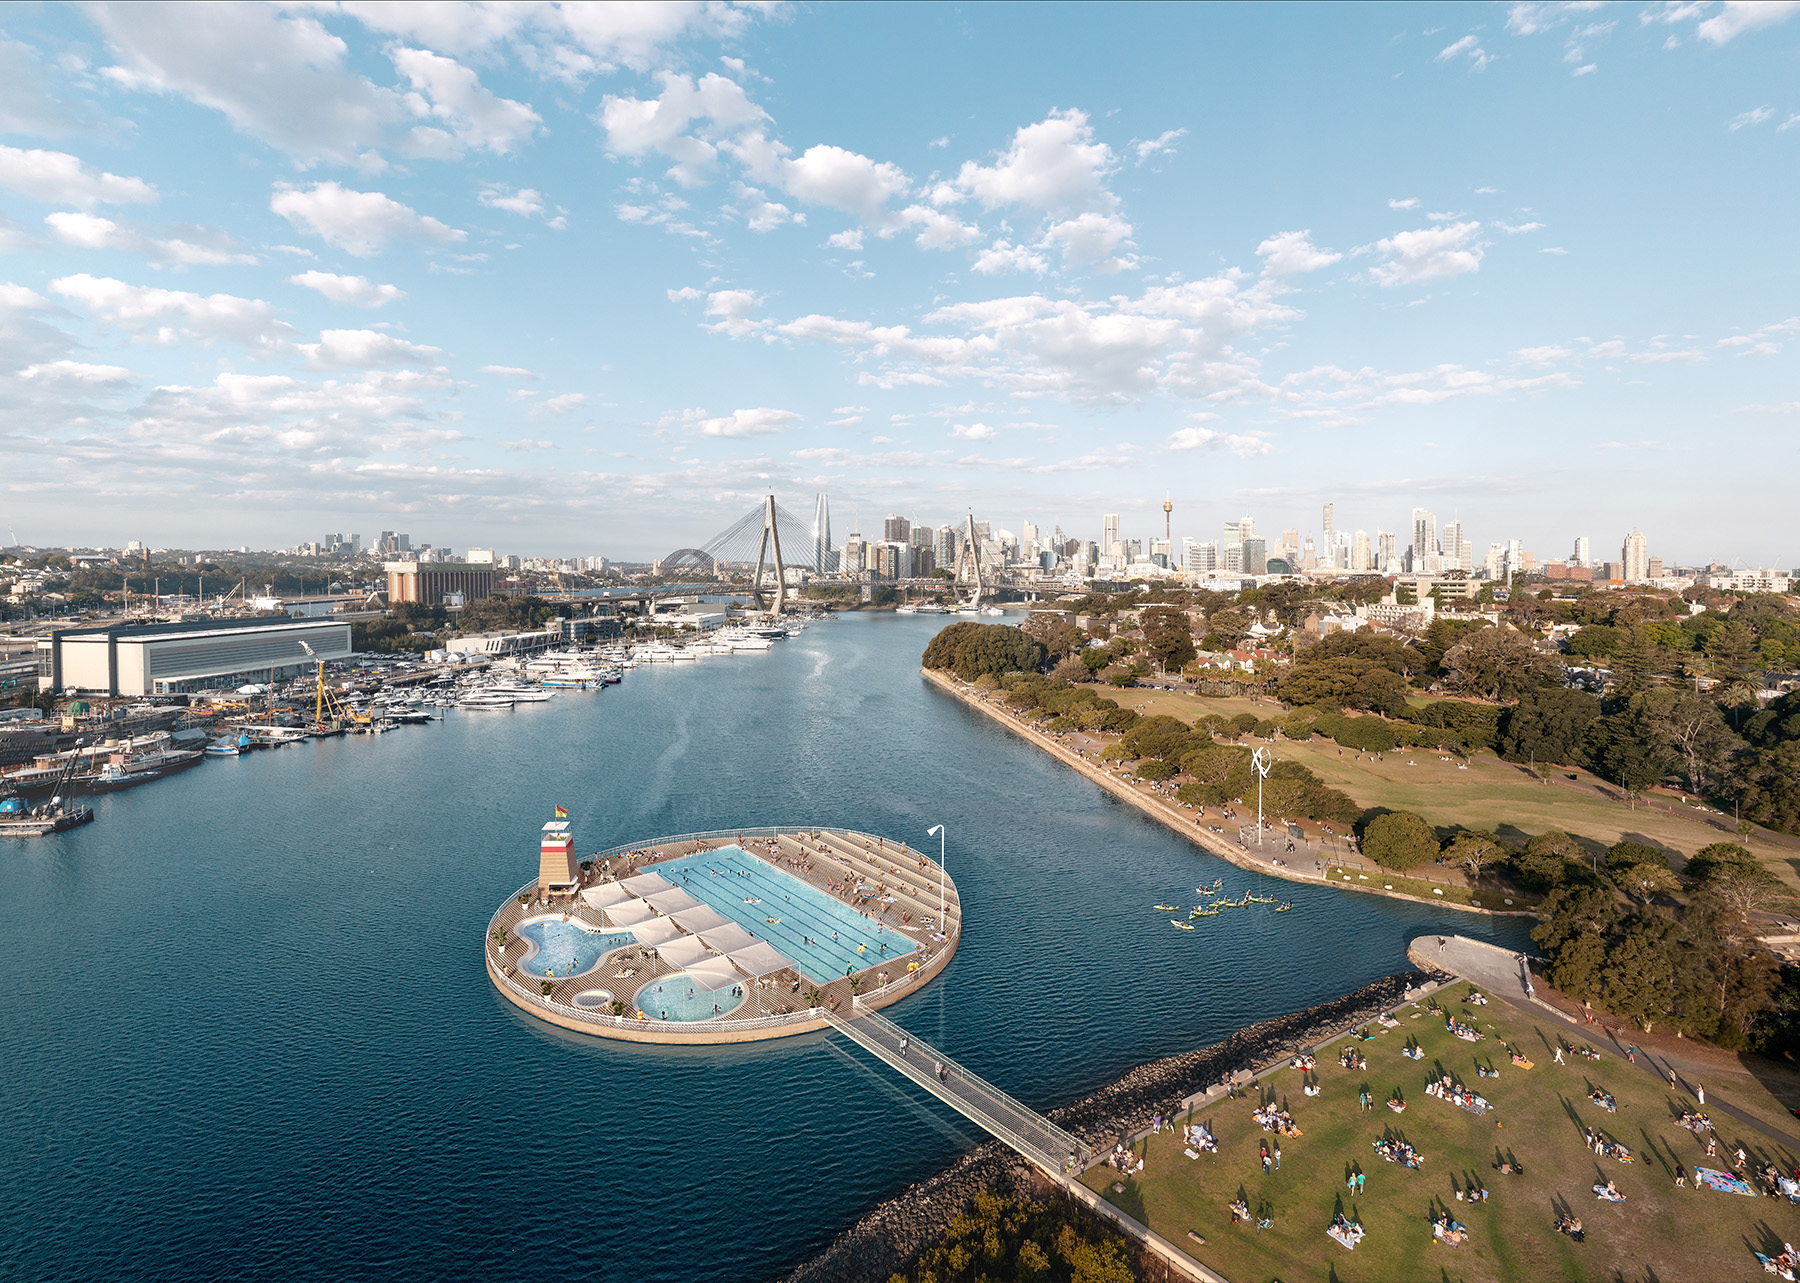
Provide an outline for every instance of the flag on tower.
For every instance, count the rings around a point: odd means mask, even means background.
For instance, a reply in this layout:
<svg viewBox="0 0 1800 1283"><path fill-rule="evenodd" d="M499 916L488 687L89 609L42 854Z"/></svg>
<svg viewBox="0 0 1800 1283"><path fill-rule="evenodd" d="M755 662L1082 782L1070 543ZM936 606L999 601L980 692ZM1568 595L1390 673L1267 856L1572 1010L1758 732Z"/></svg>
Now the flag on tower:
<svg viewBox="0 0 1800 1283"><path fill-rule="evenodd" d="M554 818L561 819L567 818L568 812L566 808L558 804L554 809Z"/></svg>

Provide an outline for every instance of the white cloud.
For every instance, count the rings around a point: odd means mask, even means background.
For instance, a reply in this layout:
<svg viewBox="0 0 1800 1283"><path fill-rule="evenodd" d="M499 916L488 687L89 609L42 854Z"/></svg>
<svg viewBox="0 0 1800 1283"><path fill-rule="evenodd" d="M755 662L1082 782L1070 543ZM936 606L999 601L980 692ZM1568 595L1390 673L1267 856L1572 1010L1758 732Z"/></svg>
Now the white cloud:
<svg viewBox="0 0 1800 1283"><path fill-rule="evenodd" d="M733 182L732 187L744 214L747 227L754 232L765 233L788 223L805 225L805 215L796 213L786 205L769 199L765 191L740 182Z"/></svg>
<svg viewBox="0 0 1800 1283"><path fill-rule="evenodd" d="M1189 132L1184 127L1165 131L1155 139L1145 140L1135 140L1132 145L1140 165L1158 154L1173 154L1176 149L1175 144Z"/></svg>
<svg viewBox="0 0 1800 1283"><path fill-rule="evenodd" d="M1672 363L1687 364L1705 362L1708 358L1704 353L1695 349L1681 349L1679 350L1655 350L1632 354L1629 359L1636 363L1655 364L1665 364Z"/></svg>
<svg viewBox="0 0 1800 1283"><path fill-rule="evenodd" d="M1118 202L1104 184L1116 161L1109 147L1094 139L1088 116L1079 110L1053 112L1043 121L1018 129L1007 151L990 167L965 161L956 179L956 187L989 208L1008 206L1037 211L1055 217L1071 217L1087 211L1113 212Z"/></svg>
<svg viewBox="0 0 1800 1283"><path fill-rule="evenodd" d="M459 3L434 0L342 0L335 6L374 31L412 41L458 55L474 54L520 32L536 15L532 7L496 0L465 0Z"/></svg>
<svg viewBox="0 0 1800 1283"><path fill-rule="evenodd" d="M703 297L703 291L690 286L677 289L669 289L665 291L670 302L696 300Z"/></svg>
<svg viewBox="0 0 1800 1283"><path fill-rule="evenodd" d="M1696 32L1699 37L1715 45L1723 45L1740 34L1780 24L1800 11L1800 0L1726 0L1721 10L1698 24Z"/></svg>
<svg viewBox="0 0 1800 1283"><path fill-rule="evenodd" d="M553 229L560 230L567 228L567 218L561 213L549 217L542 194L531 188L514 189L502 183L485 183L478 194L478 200L484 206L497 209L524 217L540 219Z"/></svg>
<svg viewBox="0 0 1800 1283"><path fill-rule="evenodd" d="M174 21L173 11L152 4L95 4L85 10L105 38L117 62L102 73L125 87L181 96L225 115L234 127L302 159L348 162L361 150L381 143L385 127L404 117L401 95L377 86L346 68L347 45L312 17L249 4L209 5L204 21Z"/></svg>
<svg viewBox="0 0 1800 1283"><path fill-rule="evenodd" d="M540 375L526 368L492 364L481 367L480 372L501 377L535 380L540 379Z"/></svg>
<svg viewBox="0 0 1800 1283"><path fill-rule="evenodd" d="M958 219L925 205L912 205L901 212L900 218L904 223L923 227L915 241L923 249L945 249L967 245L979 240L982 234L978 226L963 223Z"/></svg>
<svg viewBox="0 0 1800 1283"><path fill-rule="evenodd" d="M1258 244L1256 253L1264 259L1264 272L1275 276L1307 273L1340 261L1343 256L1339 253L1314 246L1310 241L1310 230L1281 232Z"/></svg>
<svg viewBox="0 0 1800 1283"><path fill-rule="evenodd" d="M1389 199L1387 203L1389 208L1396 211L1410 210L1419 207L1420 201L1416 198L1405 198L1403 199Z"/></svg>
<svg viewBox="0 0 1800 1283"><path fill-rule="evenodd" d="M1439 52L1434 59L1439 63L1446 63L1464 55L1468 58L1474 70L1481 71L1493 60L1481 46L1477 36L1470 34L1462 37Z"/></svg>
<svg viewBox="0 0 1800 1283"><path fill-rule="evenodd" d="M910 189L910 184L901 168L839 147L821 144L808 148L798 159L781 161L778 167L784 189L796 199L833 208L854 216L867 227L879 230L893 228L896 219L886 202Z"/></svg>
<svg viewBox="0 0 1800 1283"><path fill-rule="evenodd" d="M647 100L607 94L596 118L605 134L607 150L614 155L640 157L655 151L676 161L668 174L686 187L706 181L717 161L719 141L727 135L766 120L766 114L748 98L741 86L727 77L711 72L697 80L671 72L660 73L662 92L657 98Z"/></svg>
<svg viewBox="0 0 1800 1283"><path fill-rule="evenodd" d="M46 204L72 205L82 209L91 209L95 204L149 203L158 200L156 189L139 178L122 176L93 169L68 153L34 149L29 150L0 145L0 186Z"/></svg>
<svg viewBox="0 0 1800 1283"><path fill-rule="evenodd" d="M0 134L59 135L71 132L80 125L76 115L53 95L45 81L37 52L25 43L0 36Z"/></svg>
<svg viewBox="0 0 1800 1283"><path fill-rule="evenodd" d="M1173 451L1205 449L1233 454L1241 458L1258 457L1269 453L1273 448L1265 433L1255 432L1244 434L1229 433L1201 426L1180 428L1167 439L1166 448ZM1217 418L1207 415L1193 417Z"/></svg>
<svg viewBox="0 0 1800 1283"><path fill-rule="evenodd" d="M1619 340L1609 340L1592 345L1584 352L1584 356L1595 359L1613 359L1624 356L1626 352L1625 344Z"/></svg>
<svg viewBox="0 0 1800 1283"><path fill-rule="evenodd" d="M268 349L285 344L293 330L278 318L268 302L220 293L207 295L131 285L115 279L78 274L51 281L51 291L82 304L103 321L166 346L185 336L204 342L223 340L240 343L253 349Z"/></svg>
<svg viewBox="0 0 1800 1283"><path fill-rule="evenodd" d="M1570 74L1575 77L1581 77L1594 73L1597 69L1597 64L1593 63L1586 63L1575 67Z"/></svg>
<svg viewBox="0 0 1800 1283"><path fill-rule="evenodd" d="M390 55L397 70L408 79L413 92L403 98L410 113L433 123L416 125L408 135L410 148L418 155L451 159L471 147L508 155L531 138L542 120L529 105L499 97L481 86L475 71L450 58L421 49L399 48Z"/></svg>
<svg viewBox="0 0 1800 1283"><path fill-rule="evenodd" d="M1041 247L1060 249L1065 265L1080 264L1099 272L1112 272L1135 266L1137 261L1135 255L1118 253L1122 248L1131 244L1132 226L1120 216L1089 211L1075 218L1051 225L1045 231Z"/></svg>
<svg viewBox="0 0 1800 1283"><path fill-rule="evenodd" d="M76 362L69 359L31 365L18 372L18 378L41 383L101 386L123 383L132 377L132 371L121 366Z"/></svg>
<svg viewBox="0 0 1800 1283"><path fill-rule="evenodd" d="M1567 3L1553 1L1549 2L1513 3L1508 10L1507 29L1515 35L1530 36L1558 26L1571 15L1598 10L1601 6L1601 0L1577 0Z"/></svg>
<svg viewBox="0 0 1800 1283"><path fill-rule="evenodd" d="M1765 105L1741 113L1727 121L1727 127L1732 133L1748 127L1753 127L1768 121L1775 113L1772 107Z"/></svg>
<svg viewBox="0 0 1800 1283"><path fill-rule="evenodd" d="M578 408L588 400L587 395L582 393L565 393L544 400L533 407L533 414L548 414L559 415L568 413Z"/></svg>
<svg viewBox="0 0 1800 1283"><path fill-rule="evenodd" d="M1001 238L980 253L973 264L973 271L984 274L995 274L1007 271L1029 271L1041 276L1049 270L1049 262L1043 255L1028 247L1014 244Z"/></svg>
<svg viewBox="0 0 1800 1283"><path fill-rule="evenodd" d="M844 417L828 421L827 427L853 428L861 425L865 421L861 414L849 414Z"/></svg>
<svg viewBox="0 0 1800 1283"><path fill-rule="evenodd" d="M288 278L290 283L314 290L333 302L357 307L374 308L406 299L407 295L392 284L377 284L362 276L349 276L311 270Z"/></svg>
<svg viewBox="0 0 1800 1283"><path fill-rule="evenodd" d="M977 423L965 425L960 423L952 426L951 435L958 438L971 441L982 441L992 439L996 434L996 430L991 426L981 423Z"/></svg>
<svg viewBox="0 0 1800 1283"><path fill-rule="evenodd" d="M302 231L309 231L335 247L359 257L369 257L381 252L392 238L439 244L465 241L466 234L379 192L359 192L330 180L302 189L283 184L277 185L269 207Z"/></svg>
<svg viewBox="0 0 1800 1283"><path fill-rule="evenodd" d="M1524 234L1543 229L1546 225L1540 222L1533 221L1515 225L1509 224L1502 221L1496 221L1491 225L1499 230L1510 235Z"/></svg>
<svg viewBox="0 0 1800 1283"><path fill-rule="evenodd" d="M301 344L296 347L307 356L309 365L316 369L353 369L368 370L401 367L435 367L442 354L441 349L409 342L378 331L355 329L323 330L318 344Z"/></svg>
<svg viewBox="0 0 1800 1283"><path fill-rule="evenodd" d="M1570 357L1573 353L1569 348L1552 345L1518 349L1512 353L1513 358L1520 363L1541 367L1547 367Z"/></svg>
<svg viewBox="0 0 1800 1283"><path fill-rule="evenodd" d="M145 233L140 229L92 214L60 211L46 216L45 222L57 239L65 243L91 249L110 249L143 254L153 265L174 267L244 265L259 262L257 256L244 250L235 239L218 230L184 225L179 229L185 235L160 238Z"/></svg>
<svg viewBox="0 0 1800 1283"><path fill-rule="evenodd" d="M858 227L836 232L828 237L826 244L830 247L859 253L864 247L864 230Z"/></svg>
<svg viewBox="0 0 1800 1283"><path fill-rule="evenodd" d="M753 290L722 290L708 294L706 315L720 319L705 328L737 339L758 331L762 323L751 320L751 316L762 300Z"/></svg>
<svg viewBox="0 0 1800 1283"><path fill-rule="evenodd" d="M793 412L768 408L737 409L727 416L697 419L695 425L703 436L724 438L741 438L775 433L800 421L801 416Z"/></svg>
<svg viewBox="0 0 1800 1283"><path fill-rule="evenodd" d="M1373 249L1387 257L1386 261L1371 268L1371 277L1383 287L1393 287L1449 278L1478 270L1485 249L1477 239L1481 223L1470 221L1403 232L1377 242Z"/></svg>

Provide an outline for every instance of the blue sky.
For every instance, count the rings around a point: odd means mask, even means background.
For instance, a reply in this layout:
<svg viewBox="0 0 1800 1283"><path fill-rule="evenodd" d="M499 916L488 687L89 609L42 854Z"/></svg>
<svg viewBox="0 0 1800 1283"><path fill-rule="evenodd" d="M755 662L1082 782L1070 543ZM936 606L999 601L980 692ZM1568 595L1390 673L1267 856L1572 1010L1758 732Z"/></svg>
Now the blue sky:
<svg viewBox="0 0 1800 1283"><path fill-rule="evenodd" d="M1413 504L1462 520L1477 548L1516 536L1544 559L1582 535L1604 556L1636 525L1669 560L1800 561L1789 514L1800 413L1800 3L1345 6L505 5L347 4L9 6L0 24L0 518L23 542L281 546L334 531L397 529L439 544L638 558L703 541L771 489L797 514L828 491L838 536L894 511L933 523L976 517L1098 538L1102 513L1122 512L1127 537L1157 534L1166 493L1177 533L1211 538L1227 518L1316 533L1327 500L1340 530L1404 530Z"/></svg>

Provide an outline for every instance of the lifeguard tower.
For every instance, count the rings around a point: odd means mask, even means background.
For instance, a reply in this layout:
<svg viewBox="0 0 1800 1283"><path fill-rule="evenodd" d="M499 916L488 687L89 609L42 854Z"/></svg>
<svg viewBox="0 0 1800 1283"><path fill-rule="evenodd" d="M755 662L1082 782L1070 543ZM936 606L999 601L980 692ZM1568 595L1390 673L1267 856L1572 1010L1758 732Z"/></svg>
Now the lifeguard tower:
<svg viewBox="0 0 1800 1283"><path fill-rule="evenodd" d="M578 862L575 855L573 838L568 820L552 820L543 825L540 849L539 895L571 895L578 888L581 876Z"/></svg>

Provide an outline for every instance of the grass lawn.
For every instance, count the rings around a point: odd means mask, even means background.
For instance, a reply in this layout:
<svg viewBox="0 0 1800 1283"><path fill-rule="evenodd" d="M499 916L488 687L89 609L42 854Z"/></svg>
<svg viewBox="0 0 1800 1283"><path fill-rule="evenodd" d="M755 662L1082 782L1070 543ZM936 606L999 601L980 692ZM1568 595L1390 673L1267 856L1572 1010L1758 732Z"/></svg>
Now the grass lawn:
<svg viewBox="0 0 1800 1283"><path fill-rule="evenodd" d="M1480 907L1507 912L1534 910L1542 898L1515 891L1508 896L1489 890L1472 892L1460 886L1439 884L1381 871L1369 872L1365 869L1327 865L1327 877L1334 883L1349 883L1367 888L1377 888L1426 899Z"/></svg>
<svg viewBox="0 0 1800 1283"><path fill-rule="evenodd" d="M1711 842L1741 840L1686 815L1630 807L1570 786L1569 775L1585 786L1603 782L1588 772L1555 767L1557 778L1547 785L1491 753L1476 753L1463 771L1432 749L1396 749L1379 762L1320 737L1304 743L1278 738L1270 747L1277 760L1297 760L1362 806L1414 811L1439 828L1458 826L1493 830L1512 840L1554 828L1609 845L1625 837L1676 850L1686 857ZM1282 715L1274 703L1200 697L1178 693L1119 691L1121 706L1139 707L1139 712L1169 714L1191 723L1213 711L1229 716L1245 711L1272 718ZM1756 837L1747 845L1789 884L1800 888L1800 851Z"/></svg>
<svg viewBox="0 0 1800 1283"><path fill-rule="evenodd" d="M1800 1208L1766 1197L1750 1198L1690 1187L1695 1167L1728 1168L1727 1152L1741 1142L1756 1168L1765 1157L1791 1172L1796 1156L1713 1109L1722 1157L1708 1161L1701 1142L1674 1122L1694 1102L1608 1051L1591 1064L1570 1052L1563 1067L1551 1063L1561 1030L1500 1004L1466 1007L1467 983L1436 995L1447 1011L1488 1035L1473 1045L1456 1038L1424 1007L1401 1009L1401 1027L1333 1044L1318 1057L1319 1097L1304 1096L1302 1071L1284 1068L1236 1100L1218 1100L1196 1112L1219 1140L1220 1152L1189 1161L1177 1136L1166 1132L1137 1145L1146 1169L1131 1179L1097 1166L1083 1177L1092 1188L1236 1283L1258 1280L1761 1279L1764 1273L1751 1250L1779 1251L1779 1240L1800 1238ZM1276 1140L1250 1117L1260 1099L1284 1101L1304 1135L1281 1139L1282 1168L1266 1177L1259 1162L1259 1142ZM1481 1117L1425 1094L1424 1086L1447 1072L1487 1098L1495 1108ZM1415 1171L1384 1161L1371 1145L1385 1134L1402 1137L1425 1156ZM1434 1241L1430 1220L1445 1209L1473 1232L1470 1241L1455 1249ZM1592 1126L1633 1150L1635 1162L1597 1157L1585 1145L1583 1128ZM1324 1233L1339 1210L1364 1225L1368 1235L1352 1253ZM1227 1205L1239 1196L1274 1225L1260 1233L1250 1224L1233 1225ZM1583 1220L1587 1239L1578 1244L1553 1230L1554 1217L1566 1209ZM1336 1054L1348 1045L1368 1056L1367 1072L1342 1069ZM1610 1178L1628 1198L1622 1203L1600 1202L1591 1187ZM1596 1086L1614 1094L1619 1111L1609 1114L1586 1098ZM1472 1205L1456 1198L1474 1182L1492 1191L1488 1202ZM1523 1163L1524 1175L1503 1175L1493 1169L1503 1155ZM1417 1038L1426 1056L1416 1063L1399 1054L1409 1037ZM1530 1071L1510 1064L1508 1044L1536 1063ZM1689 1189L1672 1186L1677 1160L1691 1173ZM1346 1178L1355 1170L1367 1176L1361 1194L1347 1191ZM1785 1117L1777 1101L1757 1100L1758 1113ZM1362 1113L1357 1094L1366 1087L1374 1095L1374 1112ZM1384 1108L1396 1091L1409 1103L1403 1115ZM1499 1069L1499 1078L1477 1078L1477 1060ZM1747 1108L1752 1080L1732 1097Z"/></svg>

